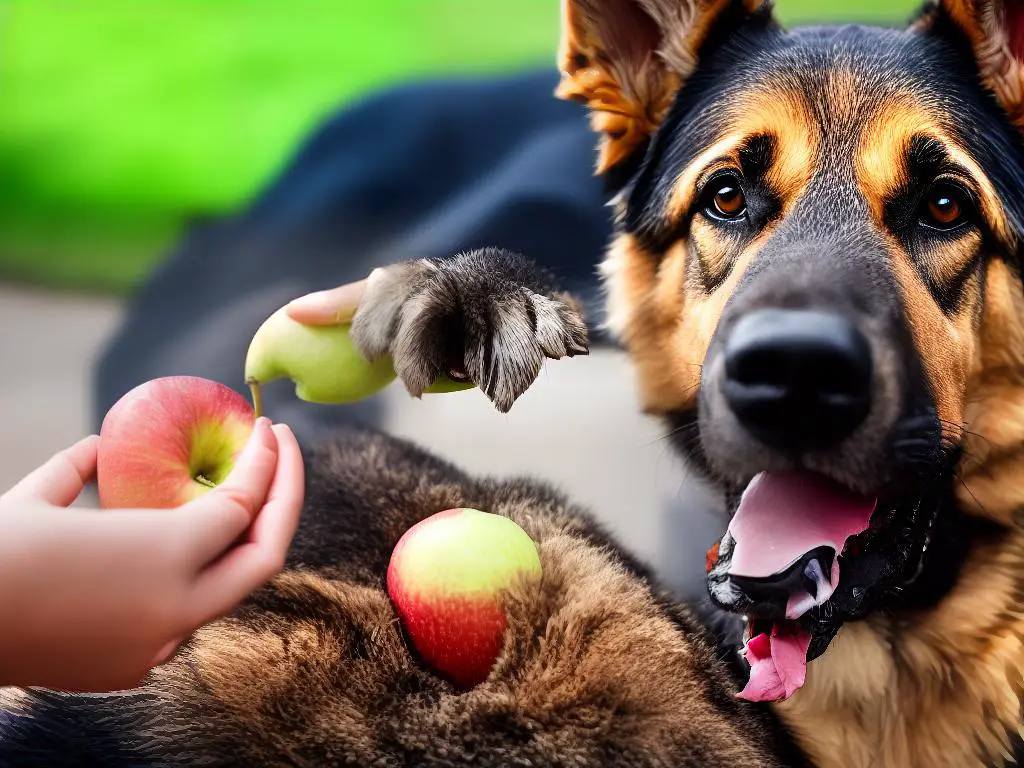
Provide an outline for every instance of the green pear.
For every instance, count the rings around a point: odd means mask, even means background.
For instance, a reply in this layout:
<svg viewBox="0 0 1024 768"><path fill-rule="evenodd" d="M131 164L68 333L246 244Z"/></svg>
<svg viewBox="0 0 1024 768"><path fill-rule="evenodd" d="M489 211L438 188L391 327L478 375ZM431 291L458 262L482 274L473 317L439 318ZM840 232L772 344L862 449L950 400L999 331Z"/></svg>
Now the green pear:
<svg viewBox="0 0 1024 768"><path fill-rule="evenodd" d="M306 325L293 320L283 307L269 317L256 332L249 346L245 363L245 380L252 390L257 414L262 412L259 386L278 379L290 379L295 385L296 396L304 401L321 404L344 404L372 396L391 384L397 376L390 358L384 357L374 361L367 360L356 347L350 336L351 324L324 326ZM461 382L442 375L426 392L442 393L466 390L474 386L473 382Z"/></svg>
<svg viewBox="0 0 1024 768"><path fill-rule="evenodd" d="M457 392L474 388L476 385L470 381L461 381L453 379L449 376L443 375L423 391L428 394L439 394Z"/></svg>

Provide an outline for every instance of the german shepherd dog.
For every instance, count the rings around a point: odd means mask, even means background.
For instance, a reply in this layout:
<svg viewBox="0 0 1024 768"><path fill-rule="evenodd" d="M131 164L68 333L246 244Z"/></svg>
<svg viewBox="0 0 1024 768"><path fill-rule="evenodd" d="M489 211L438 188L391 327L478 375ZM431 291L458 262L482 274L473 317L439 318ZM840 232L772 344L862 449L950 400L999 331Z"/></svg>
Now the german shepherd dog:
<svg viewBox="0 0 1024 768"><path fill-rule="evenodd" d="M599 139L597 169L613 188L616 232L601 269L607 290L607 324L633 361L644 409L669 424L679 450L719 488L731 515L721 541L708 552L708 613L676 604L645 569L572 502L534 480L473 479L415 446L378 433L352 431L308 452L308 507L285 571L229 617L204 627L139 689L110 697L10 691L0 715L0 764L7 766L119 765L844 766L995 766L1021 755L1024 619L1024 294L1018 253L1024 226L1024 1L937 0L900 30L856 26L783 30L764 0L564 0L558 96L587 104ZM366 356L390 353L408 390L416 396L443 371L469 378L503 412L531 385L545 360L585 353L589 342L578 304L525 258L495 250L396 265L374 272L353 328ZM485 509L517 520L540 546L544 580L508 591L505 647L486 682L459 691L416 660L382 586L390 551L407 527L435 512L460 505Z"/></svg>

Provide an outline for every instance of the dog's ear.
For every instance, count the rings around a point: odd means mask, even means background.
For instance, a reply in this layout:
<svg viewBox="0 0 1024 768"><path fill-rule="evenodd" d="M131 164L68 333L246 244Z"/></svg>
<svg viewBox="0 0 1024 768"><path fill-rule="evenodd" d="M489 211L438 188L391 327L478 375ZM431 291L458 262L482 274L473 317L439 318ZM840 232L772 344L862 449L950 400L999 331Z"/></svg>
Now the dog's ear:
<svg viewBox="0 0 1024 768"><path fill-rule="evenodd" d="M628 158L649 139L667 112L679 88L696 67L700 48L726 13L738 22L745 16L757 12L770 13L770 0L562 0L562 29L558 57L562 80L555 92L557 97L589 105L593 129L601 135L597 172L601 175Z"/></svg>
<svg viewBox="0 0 1024 768"><path fill-rule="evenodd" d="M971 49L984 85L993 93L1016 127L1024 131L1024 0L930 0L913 26L919 31L935 34L956 33Z"/></svg>

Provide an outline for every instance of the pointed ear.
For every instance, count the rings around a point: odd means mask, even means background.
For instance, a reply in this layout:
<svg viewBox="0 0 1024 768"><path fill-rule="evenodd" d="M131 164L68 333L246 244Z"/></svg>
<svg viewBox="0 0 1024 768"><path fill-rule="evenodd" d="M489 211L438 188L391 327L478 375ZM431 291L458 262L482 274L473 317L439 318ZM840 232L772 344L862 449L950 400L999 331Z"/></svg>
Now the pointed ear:
<svg viewBox="0 0 1024 768"><path fill-rule="evenodd" d="M699 51L718 21L730 12L738 25L742 17L758 12L770 14L770 0L562 0L562 28L558 59L562 80L554 95L590 106L593 129L601 135L597 172L602 174L627 159L650 138L664 117L680 87L696 68Z"/></svg>
<svg viewBox="0 0 1024 768"><path fill-rule="evenodd" d="M930 0L913 26L919 31L940 34L954 32L962 36L972 51L984 85L990 89L1017 128L1024 130L1024 0Z"/></svg>

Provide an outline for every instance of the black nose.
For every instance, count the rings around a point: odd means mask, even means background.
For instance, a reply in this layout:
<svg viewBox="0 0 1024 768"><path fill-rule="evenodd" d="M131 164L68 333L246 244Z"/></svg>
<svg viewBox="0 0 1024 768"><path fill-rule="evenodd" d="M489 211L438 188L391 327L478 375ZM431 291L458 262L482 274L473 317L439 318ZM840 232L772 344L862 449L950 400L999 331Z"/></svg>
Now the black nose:
<svg viewBox="0 0 1024 768"><path fill-rule="evenodd" d="M871 396L872 360L867 341L852 323L839 315L803 310L766 309L750 313L736 323L726 341L724 395L732 411L747 430L760 441L775 448L795 453L825 449L835 445L852 433L868 414Z"/></svg>

